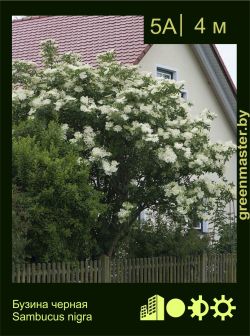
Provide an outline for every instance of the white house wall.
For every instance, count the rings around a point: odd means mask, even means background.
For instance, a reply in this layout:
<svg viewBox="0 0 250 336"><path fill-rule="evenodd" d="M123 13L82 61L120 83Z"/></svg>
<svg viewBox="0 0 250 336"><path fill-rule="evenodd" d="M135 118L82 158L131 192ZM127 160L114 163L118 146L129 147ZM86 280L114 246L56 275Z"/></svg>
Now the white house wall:
<svg viewBox="0 0 250 336"><path fill-rule="evenodd" d="M230 140L236 143L236 136L225 114L214 93L213 89L210 85L204 72L200 66L190 46L182 44L167 44L163 45L153 45L139 63L140 70L150 72L155 76L156 74L156 66L159 65L164 66L177 71L177 80L185 81L185 90L187 91L188 101L193 103L192 111L194 116L206 108L216 113L218 116L214 121L211 130L211 139L215 141L219 140L225 142ZM226 168L225 174L228 179L236 184L236 154L228 164Z"/></svg>

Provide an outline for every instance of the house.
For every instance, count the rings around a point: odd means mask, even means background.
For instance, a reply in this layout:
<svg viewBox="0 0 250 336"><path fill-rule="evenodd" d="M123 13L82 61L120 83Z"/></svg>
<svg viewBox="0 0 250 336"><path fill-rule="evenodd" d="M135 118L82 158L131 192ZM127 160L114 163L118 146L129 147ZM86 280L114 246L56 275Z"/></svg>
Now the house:
<svg viewBox="0 0 250 336"><path fill-rule="evenodd" d="M12 53L14 59L30 60L41 66L41 58L39 54L40 42L51 38L57 41L60 53L71 51L80 53L85 62L95 65L95 59L97 54L111 49L115 50L119 61L128 64L137 64L141 70L151 72L155 76L185 81L185 86L181 96L194 104L191 112L195 115L207 108L218 115L212 126L211 133L212 140L225 142L230 141L236 143L236 89L215 46L208 44L195 44L191 45L179 44L168 44L154 45L144 44L143 16L35 16L13 21L13 38ZM236 154L227 166L225 174L228 179L236 184Z"/></svg>

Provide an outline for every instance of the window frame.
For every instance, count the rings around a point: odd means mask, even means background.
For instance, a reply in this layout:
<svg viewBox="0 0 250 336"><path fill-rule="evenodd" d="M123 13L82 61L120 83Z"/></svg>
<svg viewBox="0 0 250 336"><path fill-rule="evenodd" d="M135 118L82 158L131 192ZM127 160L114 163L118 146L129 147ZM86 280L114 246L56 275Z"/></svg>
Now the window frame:
<svg viewBox="0 0 250 336"><path fill-rule="evenodd" d="M172 74L172 78L171 79L175 81L178 81L178 69L165 65L160 64L156 64L155 69L155 77L158 78L162 78L166 79L162 76L163 77L158 76L158 71L159 73L162 69L162 73L170 73ZM186 89L182 89L184 90L181 90L181 94L183 94L183 98L182 96L181 98L187 101L188 93Z"/></svg>
<svg viewBox="0 0 250 336"><path fill-rule="evenodd" d="M205 234L209 233L209 226L207 222L206 227L206 231L205 228L205 223L203 222L206 222L202 220L202 222L201 220L198 224L197 222L197 226L193 226L194 229L199 231L203 234Z"/></svg>
<svg viewBox="0 0 250 336"><path fill-rule="evenodd" d="M187 90L183 89L182 88L181 93L181 98L185 100L187 100L188 94ZM184 95L183 97L182 95L183 93Z"/></svg>
<svg viewBox="0 0 250 336"><path fill-rule="evenodd" d="M178 70L176 68L172 68L172 67L166 65L156 64L155 71L155 77L158 78L162 78L158 76L157 73L161 71L159 70L162 70L162 72L166 71L166 73L172 73L172 77L174 77L171 79L177 81L178 79Z"/></svg>

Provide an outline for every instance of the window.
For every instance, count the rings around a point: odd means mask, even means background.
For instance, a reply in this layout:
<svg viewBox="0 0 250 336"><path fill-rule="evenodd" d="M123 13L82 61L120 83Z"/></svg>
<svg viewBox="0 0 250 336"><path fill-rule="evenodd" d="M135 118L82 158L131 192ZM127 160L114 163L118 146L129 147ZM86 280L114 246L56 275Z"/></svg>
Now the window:
<svg viewBox="0 0 250 336"><path fill-rule="evenodd" d="M156 68L156 77L160 78L167 79L177 80L177 72L176 70L165 66L157 65Z"/></svg>
<svg viewBox="0 0 250 336"><path fill-rule="evenodd" d="M203 221L202 224L202 233L208 233L208 222L207 221Z"/></svg>
<svg viewBox="0 0 250 336"><path fill-rule="evenodd" d="M173 74L173 72L166 69L161 68L157 67L157 77L163 78L166 79L174 79Z"/></svg>
<svg viewBox="0 0 250 336"><path fill-rule="evenodd" d="M137 219L141 222L144 222L148 219L147 214L146 208L145 210L144 210L139 214L139 218Z"/></svg>
<svg viewBox="0 0 250 336"><path fill-rule="evenodd" d="M177 70L170 67L165 66L161 65L157 65L156 68L156 77L160 78L165 79L177 80ZM180 94L183 99L186 100L187 100L187 91L184 89L183 89Z"/></svg>
<svg viewBox="0 0 250 336"><path fill-rule="evenodd" d="M186 100L187 100L187 91L186 90L182 90L181 93L181 97Z"/></svg>
<svg viewBox="0 0 250 336"><path fill-rule="evenodd" d="M207 221L203 221L198 223L194 226L194 229L198 230L202 233L208 233L208 223Z"/></svg>
<svg viewBox="0 0 250 336"><path fill-rule="evenodd" d="M193 229L201 230L202 228L202 224L203 223L200 222L196 223L193 227L195 228Z"/></svg>

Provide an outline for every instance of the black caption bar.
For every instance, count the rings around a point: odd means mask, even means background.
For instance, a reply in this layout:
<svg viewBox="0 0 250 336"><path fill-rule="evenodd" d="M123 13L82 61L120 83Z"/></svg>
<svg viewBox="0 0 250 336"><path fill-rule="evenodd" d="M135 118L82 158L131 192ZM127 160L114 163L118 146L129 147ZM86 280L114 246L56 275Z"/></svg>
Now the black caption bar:
<svg viewBox="0 0 250 336"><path fill-rule="evenodd" d="M235 14L235 4L233 3L216 2L212 7L210 2L204 2L202 5L204 10L201 10L200 6L195 6L195 3L182 3L184 2L171 3L167 11L166 10L166 6L163 7L160 2L157 3L157 10L153 11L152 14L144 16L144 39L145 43L154 44L158 43L162 44L169 43L195 43L195 41L201 43L232 43L238 39L238 37L248 31L248 24L247 13L241 17L241 24L239 25L238 17ZM227 7L227 11L225 10L225 6Z"/></svg>

